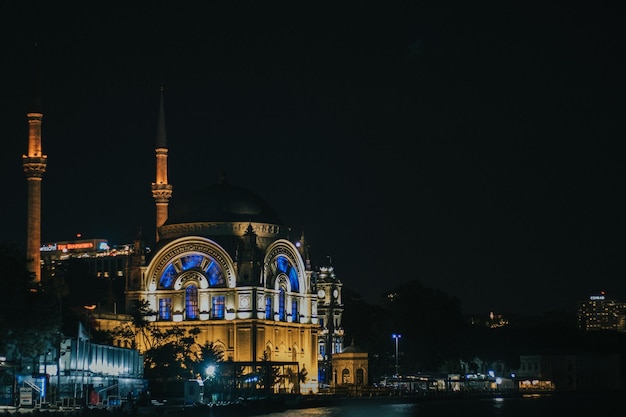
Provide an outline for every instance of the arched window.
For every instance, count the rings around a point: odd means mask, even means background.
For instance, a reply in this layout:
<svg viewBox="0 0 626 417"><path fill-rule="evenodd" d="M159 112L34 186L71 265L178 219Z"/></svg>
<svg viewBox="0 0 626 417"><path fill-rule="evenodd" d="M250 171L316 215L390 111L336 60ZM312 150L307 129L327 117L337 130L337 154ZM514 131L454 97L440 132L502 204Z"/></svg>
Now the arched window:
<svg viewBox="0 0 626 417"><path fill-rule="evenodd" d="M286 256L281 255L276 258L276 270L278 274L282 273L286 275L289 279L290 284L292 292L299 292L299 283L297 271L290 261Z"/></svg>
<svg viewBox="0 0 626 417"><path fill-rule="evenodd" d="M356 370L355 375L355 383L358 385L364 385L364 370L360 368Z"/></svg>
<svg viewBox="0 0 626 417"><path fill-rule="evenodd" d="M206 278L210 287L226 287L226 282L225 275L215 260L211 257L204 254L191 254L182 256L171 261L163 270L159 278L159 287L166 289L171 289L179 276L189 270L195 270L203 274Z"/></svg>
<svg viewBox="0 0 626 417"><path fill-rule="evenodd" d="M347 368L342 371L342 384L350 384L351 382L350 372Z"/></svg>
<svg viewBox="0 0 626 417"><path fill-rule="evenodd" d="M198 287L194 284L192 284L186 287L186 319L190 320L194 320L198 318Z"/></svg>

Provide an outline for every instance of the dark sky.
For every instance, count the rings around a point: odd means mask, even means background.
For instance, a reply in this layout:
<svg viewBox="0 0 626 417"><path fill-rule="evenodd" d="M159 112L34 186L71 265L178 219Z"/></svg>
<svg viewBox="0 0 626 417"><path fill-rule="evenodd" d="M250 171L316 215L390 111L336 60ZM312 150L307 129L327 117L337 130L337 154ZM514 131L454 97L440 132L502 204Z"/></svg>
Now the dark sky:
<svg viewBox="0 0 626 417"><path fill-rule="evenodd" d="M0 112L3 210L0 241L25 245L26 182L20 159L27 149L27 114L34 48L41 57L43 80L43 148L49 164L43 182L43 242L71 239L76 233L118 244L131 242L140 226L152 237L156 213L150 187L155 175L154 153L160 85L164 85L172 206L185 192L214 183L223 167L230 183L255 191L272 205L286 224L309 239L315 264L325 263L328 255L343 283L374 303L384 291L413 278L460 299L465 312L539 313L554 309L574 310L578 302L601 290L626 302L625 96L625 5L612 1L576 2L541 1L281 2L186 1L65 3L2 0L0 11L0 39L3 81Z"/></svg>

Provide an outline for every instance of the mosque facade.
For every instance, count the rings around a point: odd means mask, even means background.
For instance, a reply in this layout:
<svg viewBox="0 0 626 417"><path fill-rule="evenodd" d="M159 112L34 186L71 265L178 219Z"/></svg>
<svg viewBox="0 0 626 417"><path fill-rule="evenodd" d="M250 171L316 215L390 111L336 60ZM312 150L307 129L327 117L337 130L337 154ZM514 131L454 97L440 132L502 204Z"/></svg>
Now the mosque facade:
<svg viewBox="0 0 626 417"><path fill-rule="evenodd" d="M168 153L165 132L162 91L156 150L156 181L151 185L156 207L156 244L147 255L140 239L136 241L126 280L125 309L128 314L136 306L144 304L149 312L146 318L152 327L164 332L173 329L193 331L198 345L210 343L222 352L224 360L245 364L253 369L256 363L277 363L289 365L303 378L298 387L301 392L317 392L320 325L318 314L318 293L304 238L296 242L289 241L289 229L263 199L247 189L229 184L224 175L220 175L216 184L209 185L179 199L176 205L168 207L174 187L168 183L167 172ZM128 315L103 315L96 318L101 330L114 330L129 320ZM132 344L142 352L149 347L145 338L138 334ZM129 342L121 339L114 342L119 345Z"/></svg>

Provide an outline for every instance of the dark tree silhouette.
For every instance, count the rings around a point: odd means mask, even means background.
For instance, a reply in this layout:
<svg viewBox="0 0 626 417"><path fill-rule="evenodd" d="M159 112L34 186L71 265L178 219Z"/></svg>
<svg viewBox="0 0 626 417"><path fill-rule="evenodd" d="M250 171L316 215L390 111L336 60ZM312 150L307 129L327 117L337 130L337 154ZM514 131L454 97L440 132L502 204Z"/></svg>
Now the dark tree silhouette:
<svg viewBox="0 0 626 417"><path fill-rule="evenodd" d="M47 351L50 347L58 344L60 336L60 317L58 298L53 288L33 282L34 276L26 269L26 257L14 247L0 244L0 265L2 269L0 276L0 286L3 292L3 301L0 305L0 352L17 363L30 360Z"/></svg>

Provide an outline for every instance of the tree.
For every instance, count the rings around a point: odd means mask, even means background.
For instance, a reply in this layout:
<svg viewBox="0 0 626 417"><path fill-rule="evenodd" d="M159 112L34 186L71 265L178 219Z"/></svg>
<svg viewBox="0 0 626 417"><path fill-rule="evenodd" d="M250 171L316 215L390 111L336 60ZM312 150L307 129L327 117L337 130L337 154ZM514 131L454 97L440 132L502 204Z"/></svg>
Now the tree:
<svg viewBox="0 0 626 417"><path fill-rule="evenodd" d="M142 338L143 346L147 346L148 351L153 346L158 336L153 338L151 322L146 318L154 313L150 308L148 301L144 300L141 301L135 300L132 305L129 312L131 321L122 323L110 332L112 337L116 337L125 341L133 348L137 348L137 337Z"/></svg>
<svg viewBox="0 0 626 417"><path fill-rule="evenodd" d="M357 296L346 292L349 296L345 298L346 306L343 322L347 335L362 341L364 347L369 353L369 374L372 381L394 372L394 344L391 335L397 333L402 335L399 353L399 363L402 373L413 373L436 370L445 360L459 358L459 343L456 337L465 326L459 300L441 291L426 287L418 279L412 279L388 291L379 306L370 306Z"/></svg>
<svg viewBox="0 0 626 417"><path fill-rule="evenodd" d="M198 327L187 330L181 327L173 327L164 330L146 317L155 314L150 308L149 303L145 300L135 302L129 312L131 319L110 332L111 337L120 338L130 343L135 348L137 338L141 338L146 349L143 353L144 357L144 376L151 381L151 386L166 393L171 390L171 385L177 381L193 378L204 378L209 364L215 365L223 360L223 352L220 347L212 342L207 342L201 345L195 341L200 331Z"/></svg>
<svg viewBox="0 0 626 417"><path fill-rule="evenodd" d="M52 346L56 346L59 342L61 319L56 294L51 286L47 286L34 282L34 277L26 268L26 257L14 247L0 244L0 283L3 293L3 301L0 305L0 352L18 364L26 360L33 360Z"/></svg>
<svg viewBox="0 0 626 417"><path fill-rule="evenodd" d="M198 348L189 357L190 360L189 365L196 375L201 375L203 378L206 377L207 369L211 366L216 366L223 361L223 357L224 353L220 346L208 341L201 345L197 345Z"/></svg>

